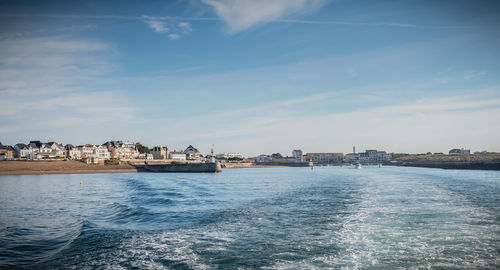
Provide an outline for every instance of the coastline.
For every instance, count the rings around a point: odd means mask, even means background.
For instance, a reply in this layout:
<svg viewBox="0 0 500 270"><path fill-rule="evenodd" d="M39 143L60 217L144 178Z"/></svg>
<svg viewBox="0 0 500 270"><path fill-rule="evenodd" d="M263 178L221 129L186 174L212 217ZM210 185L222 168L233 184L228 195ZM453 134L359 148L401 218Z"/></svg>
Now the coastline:
<svg viewBox="0 0 500 270"><path fill-rule="evenodd" d="M128 164L114 165L91 165L77 161L0 161L0 175L28 175L51 174L83 174L106 173L123 173L138 172L139 170L133 166Z"/></svg>
<svg viewBox="0 0 500 270"><path fill-rule="evenodd" d="M500 155L495 153L490 154L474 155L421 155L409 156L397 158L392 161L385 163L385 165L432 168L451 169L485 170L500 170Z"/></svg>
<svg viewBox="0 0 500 270"><path fill-rule="evenodd" d="M73 160L68 161L62 160L45 161L43 160L31 160L27 161L0 161L0 175L33 175L56 174L84 174L107 173L125 173L146 172L140 167L145 163L135 161L130 164L110 165L93 165ZM288 167L284 164L268 165L263 165L252 163L224 163L221 168L226 169L251 168L261 168ZM153 162L153 164L159 164L159 161Z"/></svg>
<svg viewBox="0 0 500 270"><path fill-rule="evenodd" d="M139 165L144 164L142 163L107 165L93 165L74 160L68 161L59 160L57 161L0 161L0 175L33 175L56 174L85 174L108 173L128 173L145 172ZM435 156L424 155L420 156L415 156L396 159L390 162L384 162L384 166L420 167L448 169L485 170L500 170L500 160L497 155L494 157L484 158L465 156ZM289 167L285 164L266 164L244 163L222 163L222 169L257 168ZM341 166L347 164L330 164L330 166ZM323 166L326 164L318 164L317 166Z"/></svg>

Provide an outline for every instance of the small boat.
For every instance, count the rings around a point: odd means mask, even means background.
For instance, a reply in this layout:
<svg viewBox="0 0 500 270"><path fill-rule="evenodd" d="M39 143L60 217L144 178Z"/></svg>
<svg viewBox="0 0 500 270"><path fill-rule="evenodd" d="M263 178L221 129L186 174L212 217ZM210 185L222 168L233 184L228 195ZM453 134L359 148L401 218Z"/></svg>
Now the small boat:
<svg viewBox="0 0 500 270"><path fill-rule="evenodd" d="M357 157L356 160L357 161L353 164L356 169L361 169L362 167L362 166L359 160L359 157Z"/></svg>

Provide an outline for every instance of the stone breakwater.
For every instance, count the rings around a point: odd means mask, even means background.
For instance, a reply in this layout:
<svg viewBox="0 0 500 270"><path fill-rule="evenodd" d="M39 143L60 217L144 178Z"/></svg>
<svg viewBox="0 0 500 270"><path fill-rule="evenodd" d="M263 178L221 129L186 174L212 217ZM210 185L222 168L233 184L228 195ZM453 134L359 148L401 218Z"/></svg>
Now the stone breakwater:
<svg viewBox="0 0 500 270"><path fill-rule="evenodd" d="M136 165L137 171L161 172L220 172L222 171L220 163L175 163L173 162L168 164L150 164L146 163L143 165Z"/></svg>
<svg viewBox="0 0 500 270"><path fill-rule="evenodd" d="M147 169L144 161L140 161L122 162L121 164L111 165L94 165L72 160L73 161L0 161L0 175L14 175L37 174L79 174L102 173L121 173L154 171L154 169ZM158 169L163 168L165 172L219 172L221 169L220 165L217 165L213 163L202 163L186 162L180 163L172 162L156 161L147 163L151 166Z"/></svg>

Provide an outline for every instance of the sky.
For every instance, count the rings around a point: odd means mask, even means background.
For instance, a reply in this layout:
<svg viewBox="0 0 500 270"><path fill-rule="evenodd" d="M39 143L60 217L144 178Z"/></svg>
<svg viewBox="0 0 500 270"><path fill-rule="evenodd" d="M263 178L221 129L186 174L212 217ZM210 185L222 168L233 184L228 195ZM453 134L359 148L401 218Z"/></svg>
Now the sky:
<svg viewBox="0 0 500 270"><path fill-rule="evenodd" d="M0 1L0 142L4 144L26 143L31 140L52 141L75 144L101 144L109 140L129 140L150 146L163 145L173 149L183 149L192 144L206 155L213 145L215 152L237 152L249 156L279 152L288 155L297 148L307 152L351 152L354 145L358 151L373 149L407 153L446 152L453 148L467 148L473 151L500 151L500 4L496 1L423 1L233 0L136 1L24 1Z"/></svg>

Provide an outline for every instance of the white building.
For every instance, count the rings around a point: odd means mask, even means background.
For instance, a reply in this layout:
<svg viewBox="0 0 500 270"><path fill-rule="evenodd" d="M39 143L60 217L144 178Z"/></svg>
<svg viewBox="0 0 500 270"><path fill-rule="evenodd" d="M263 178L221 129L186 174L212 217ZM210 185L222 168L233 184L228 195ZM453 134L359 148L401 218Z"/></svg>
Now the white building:
<svg viewBox="0 0 500 270"><path fill-rule="evenodd" d="M191 145L190 145L185 149L184 153L186 154L186 158L189 159L200 160L202 157L200 153L196 148Z"/></svg>
<svg viewBox="0 0 500 270"><path fill-rule="evenodd" d="M343 153L307 153L304 158L305 159L314 163L339 163L343 161Z"/></svg>
<svg viewBox="0 0 500 270"><path fill-rule="evenodd" d="M102 145L106 147L111 154L111 158L123 160L127 160L134 159L138 157L140 153L135 149L135 145L131 142L113 141L109 141L105 143Z"/></svg>
<svg viewBox="0 0 500 270"><path fill-rule="evenodd" d="M244 158L243 155L242 155L238 153L220 153L216 155L217 160L218 159L242 159Z"/></svg>
<svg viewBox="0 0 500 270"><path fill-rule="evenodd" d="M359 154L357 153L349 153L344 156L344 161L347 162L352 163L357 161L358 159L359 161Z"/></svg>
<svg viewBox="0 0 500 270"><path fill-rule="evenodd" d="M67 146L66 144L67 157L71 159L78 160L82 159L82 153L81 149L70 144L68 144Z"/></svg>
<svg viewBox="0 0 500 270"><path fill-rule="evenodd" d="M180 160L185 161L186 159L186 154L183 152L177 151L174 151L170 152L170 159L173 160Z"/></svg>
<svg viewBox="0 0 500 270"><path fill-rule="evenodd" d="M19 158L35 159L52 158L61 157L65 157L65 153L64 146L55 142L42 143L39 141L31 141L28 145L21 144L17 144L14 149L17 149L16 152L19 156Z"/></svg>
<svg viewBox="0 0 500 270"><path fill-rule="evenodd" d="M108 160L111 158L111 154L108 150L106 146L96 146L93 153L94 157L98 159Z"/></svg>
<svg viewBox="0 0 500 270"><path fill-rule="evenodd" d="M13 147L15 151L16 155L16 158L27 159L31 159L31 156L33 151L26 145L22 143L18 143Z"/></svg>
<svg viewBox="0 0 500 270"><path fill-rule="evenodd" d="M78 146L78 147L81 152L81 158L90 158L94 157L94 153L96 146L92 144L85 144L87 145Z"/></svg>
<svg viewBox="0 0 500 270"><path fill-rule="evenodd" d="M363 153L350 153L345 155L344 160L344 161L349 162L354 162L357 160L362 163L379 163L389 161L392 159L392 155L383 151L371 150L367 150Z"/></svg>
<svg viewBox="0 0 500 270"><path fill-rule="evenodd" d="M449 152L450 155L465 154L470 154L470 149L466 149L463 148L459 149L451 149Z"/></svg>
<svg viewBox="0 0 500 270"><path fill-rule="evenodd" d="M292 151L292 157L294 157L296 162L302 162L303 160L303 154L302 150L298 149L296 149Z"/></svg>
<svg viewBox="0 0 500 270"><path fill-rule="evenodd" d="M154 158L152 154L148 153L141 153L140 155L139 153L138 159L153 160L154 160Z"/></svg>

